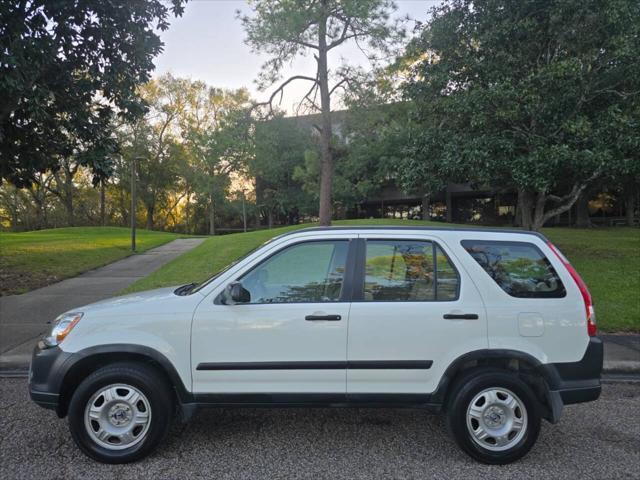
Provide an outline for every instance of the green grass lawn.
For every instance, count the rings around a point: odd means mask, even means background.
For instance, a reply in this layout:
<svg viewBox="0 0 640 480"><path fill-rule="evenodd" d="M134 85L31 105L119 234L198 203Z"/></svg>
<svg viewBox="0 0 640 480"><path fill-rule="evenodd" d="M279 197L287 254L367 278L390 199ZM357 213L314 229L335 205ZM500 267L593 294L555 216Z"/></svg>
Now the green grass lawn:
<svg viewBox="0 0 640 480"><path fill-rule="evenodd" d="M615 332L640 332L640 229L620 228L583 229L553 228L546 229L542 232L561 249L584 278L594 297L599 327L602 331ZM149 276L133 284L124 292L131 292L172 285L203 281L225 266L276 235L310 225L288 227L208 238L203 244L177 258ZM443 226L442 223L385 220L357 220L336 222L337 225L353 224L370 225L424 225Z"/></svg>
<svg viewBox="0 0 640 480"><path fill-rule="evenodd" d="M74 227L17 233L0 233L0 291L2 295L22 293L112 262L130 255L130 232L129 228L111 227ZM179 237L177 234L143 230L137 230L137 250L142 251L158 246Z"/></svg>

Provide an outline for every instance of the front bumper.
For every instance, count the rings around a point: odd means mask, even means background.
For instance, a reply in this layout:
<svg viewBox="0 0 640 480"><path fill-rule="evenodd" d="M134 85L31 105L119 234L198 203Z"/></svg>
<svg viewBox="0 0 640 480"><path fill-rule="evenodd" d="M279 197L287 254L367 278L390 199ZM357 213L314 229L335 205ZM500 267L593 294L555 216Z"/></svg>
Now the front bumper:
<svg viewBox="0 0 640 480"><path fill-rule="evenodd" d="M63 351L58 347L46 348L40 340L36 345L33 352L29 373L29 391L31 399L37 404L45 408L56 410L58 409L61 392L62 381L66 370L64 366L71 354Z"/></svg>

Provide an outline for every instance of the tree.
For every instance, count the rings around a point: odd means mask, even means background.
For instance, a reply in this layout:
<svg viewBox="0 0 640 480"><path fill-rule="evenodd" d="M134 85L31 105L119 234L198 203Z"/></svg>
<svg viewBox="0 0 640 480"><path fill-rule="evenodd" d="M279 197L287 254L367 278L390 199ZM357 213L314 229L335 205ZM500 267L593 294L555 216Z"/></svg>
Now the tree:
<svg viewBox="0 0 640 480"><path fill-rule="evenodd" d="M69 158L82 143L84 150L103 150L114 143L108 127L115 113L131 119L140 114L144 108L136 94L136 87L149 79L149 74L154 68L152 60L163 48L157 32L168 29L168 14L181 15L184 0L172 0L170 9L163 0L144 0L132 2L112 2L100 0L57 1L37 0L11 0L0 3L0 138L0 176L19 186L31 184L36 173L59 169L61 160ZM86 154L79 160L90 167L98 178L109 172L109 158Z"/></svg>
<svg viewBox="0 0 640 480"><path fill-rule="evenodd" d="M208 199L209 234L215 234L216 203L224 198L224 192L230 182L230 174L241 172L249 149L249 133L250 117L248 112L250 105L250 98L247 89L227 90L210 87L200 82L195 82L188 91L186 110L181 123L182 138L188 150L193 171L191 187Z"/></svg>
<svg viewBox="0 0 640 480"><path fill-rule="evenodd" d="M441 184L432 185L427 175L417 184L411 184L412 174L402 178L403 170L398 168L398 164L406 160L407 146L411 144L412 135L421 133L413 130L411 114L412 110L410 103L401 101L397 86L399 81L397 69L394 65L364 73L345 98L345 104L348 108L342 130L345 143L343 147L344 157L337 169L336 183L343 186L337 189L336 195L341 197L344 205L352 205L382 194L382 189L386 187L404 185L406 190L426 196L427 200L431 192L440 190Z"/></svg>
<svg viewBox="0 0 640 480"><path fill-rule="evenodd" d="M46 228L47 226L48 195L51 191L51 184L54 179L53 174L41 173L37 173L32 183L26 191L28 192L36 211L36 218L35 227L38 229Z"/></svg>
<svg viewBox="0 0 640 480"><path fill-rule="evenodd" d="M266 88L278 82L283 67L299 55L313 53L317 67L315 76L295 75L282 82L272 93L267 103L271 111L274 99L279 95L282 99L283 89L290 83L298 80L310 83L310 89L299 104L321 113L321 122L316 127L320 135L320 181L319 220L321 225L330 225L332 213L332 183L334 166L331 148L332 129L331 114L331 100L334 93L347 86L350 80L350 69L346 68L330 71L328 53L352 39L360 47L365 44L374 49L387 51L390 42L401 31L389 23L389 13L395 9L394 3L390 0L253 0L254 17L240 16L247 34L247 43L255 50L270 55L271 59L264 64L259 81L260 88ZM335 81L330 86L330 77ZM319 105L316 100L319 92Z"/></svg>
<svg viewBox="0 0 640 480"><path fill-rule="evenodd" d="M46 188L60 200L64 207L66 212L68 226L74 226L75 222L74 215L74 203L73 201L75 193L74 179L80 167L80 163L72 158L64 158L60 163L60 167L53 172L54 182L50 182Z"/></svg>
<svg viewBox="0 0 640 480"><path fill-rule="evenodd" d="M137 190L146 212L146 227L151 230L155 224L155 214L159 206L166 204L171 190L175 187L178 180L179 163L184 160L184 153L179 142L178 123L186 108L186 93L190 84L188 80L176 79L167 74L156 80L151 80L140 87L140 94L148 106L148 112L132 125L125 125L120 129L122 153L126 160L127 167L124 173L129 169L133 161L137 161Z"/></svg>
<svg viewBox="0 0 640 480"><path fill-rule="evenodd" d="M411 68L412 78L405 87L406 98L414 102L416 122L422 127L422 135L414 137L413 154L403 166L406 173L428 175L433 169L441 176L493 185L508 185L517 188L522 227L538 230L549 219L568 210L588 185L618 163L621 152L610 132L618 128L625 105L640 94L640 71L637 52L640 47L640 4L633 0L525 0L518 2L487 0L452 0L433 10L433 15L418 38L412 43L404 60ZM423 162L434 168L416 169Z"/></svg>
<svg viewBox="0 0 640 480"><path fill-rule="evenodd" d="M608 135L617 148L613 160L606 170L605 181L615 186L618 194L624 201L626 220L628 226L634 225L636 207L638 202L640 189L640 95L636 95L623 104L623 108L614 111L615 121L608 123L609 129L601 134ZM628 81L638 81L637 77Z"/></svg>
<svg viewBox="0 0 640 480"><path fill-rule="evenodd" d="M302 213L308 213L313 199L312 195L303 188L303 182L296 180L295 171L305 163L305 156L317 149L313 141L309 129L299 126L293 118L285 118L279 115L270 120L257 123L255 130L253 155L248 158L247 172L255 178L255 186L257 214L264 213L267 219L269 227L272 227L274 214L291 218L295 217ZM317 185L317 176L314 174L314 186Z"/></svg>

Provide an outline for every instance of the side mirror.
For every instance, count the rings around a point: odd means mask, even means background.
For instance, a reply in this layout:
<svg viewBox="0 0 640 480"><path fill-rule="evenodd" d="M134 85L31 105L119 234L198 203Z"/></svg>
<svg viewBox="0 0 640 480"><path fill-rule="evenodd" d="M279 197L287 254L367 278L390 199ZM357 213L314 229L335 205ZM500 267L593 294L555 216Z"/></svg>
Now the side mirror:
<svg viewBox="0 0 640 480"><path fill-rule="evenodd" d="M232 283L227 287L228 295L234 303L249 303L251 299L250 292L244 288L241 282L237 281Z"/></svg>

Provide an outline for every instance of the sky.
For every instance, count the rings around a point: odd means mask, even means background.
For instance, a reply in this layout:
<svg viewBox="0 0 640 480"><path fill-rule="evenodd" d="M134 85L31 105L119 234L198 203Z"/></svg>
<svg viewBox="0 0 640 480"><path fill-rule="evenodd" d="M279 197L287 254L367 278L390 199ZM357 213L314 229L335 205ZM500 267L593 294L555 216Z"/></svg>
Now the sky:
<svg viewBox="0 0 640 480"><path fill-rule="evenodd" d="M254 98L260 101L267 100L273 88L259 93L254 82L257 77L261 66L268 57L256 54L244 43L245 34L240 22L236 17L236 11L240 10L244 13L250 13L250 9L244 0L192 0L187 3L183 16L171 20L171 25L167 31L161 33L161 38L165 45L163 53L156 58L154 77L169 72L175 76L204 81L212 86L226 88L247 87ZM438 3L438 0L396 0L398 8L394 16L408 16L413 19L424 21L430 8ZM333 50L329 59L330 67L339 65L343 59L348 63L368 67L369 62L354 44L346 44ZM288 85L280 108L291 112L309 87L304 81L297 81ZM313 75L315 71L315 60L311 57L297 59L283 74L284 80L292 73Z"/></svg>

